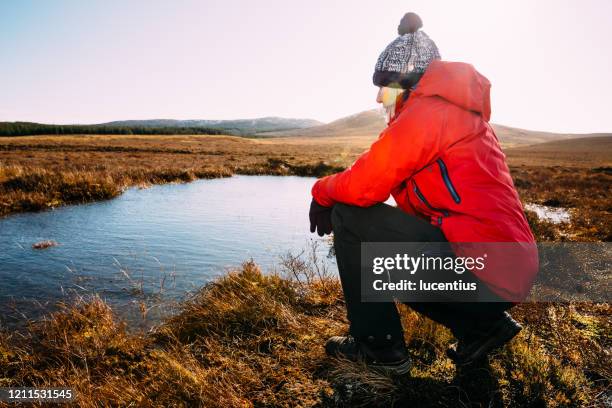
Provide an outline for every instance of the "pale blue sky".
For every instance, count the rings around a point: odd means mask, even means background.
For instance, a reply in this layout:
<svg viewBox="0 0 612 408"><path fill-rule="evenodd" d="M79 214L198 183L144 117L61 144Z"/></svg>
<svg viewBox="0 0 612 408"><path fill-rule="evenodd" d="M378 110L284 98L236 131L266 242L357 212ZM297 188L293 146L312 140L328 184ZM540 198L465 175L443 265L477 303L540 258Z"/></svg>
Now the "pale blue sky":
<svg viewBox="0 0 612 408"><path fill-rule="evenodd" d="M396 25L407 10L419 13L424 21L424 30L437 44L444 59L471 62L492 81L493 122L522 128L566 132L612 131L610 100L612 93L612 0L555 0L391 1L322 0L124 1L53 1L1 0L0 5L0 120L21 120L61 123L91 123L124 119L170 118L185 119L224 119L268 116L307 117L327 121L375 107L376 89L370 81L377 55L396 35Z"/></svg>

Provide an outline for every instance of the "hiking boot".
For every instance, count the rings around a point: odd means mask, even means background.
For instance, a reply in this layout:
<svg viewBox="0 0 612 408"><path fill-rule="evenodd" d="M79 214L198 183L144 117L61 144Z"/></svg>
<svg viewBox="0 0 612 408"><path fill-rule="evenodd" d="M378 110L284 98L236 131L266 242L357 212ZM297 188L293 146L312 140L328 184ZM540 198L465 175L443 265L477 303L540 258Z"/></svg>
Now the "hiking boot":
<svg viewBox="0 0 612 408"><path fill-rule="evenodd" d="M457 343L452 346L447 350L447 354L456 364L461 365L469 364L485 357L492 351L504 345L517 335L523 327L517 322L505 311L503 317L492 323L486 330L477 330L473 331L464 337L459 339Z"/></svg>
<svg viewBox="0 0 612 408"><path fill-rule="evenodd" d="M373 335L363 339L357 339L350 335L348 336L335 336L330 338L327 342L325 346L326 353L331 356L343 358L353 361L362 361L371 368L380 371L387 372L393 374L406 374L409 370L411 366L411 360L407 351L403 338L399 339L394 339L389 335L382 339L376 339Z"/></svg>

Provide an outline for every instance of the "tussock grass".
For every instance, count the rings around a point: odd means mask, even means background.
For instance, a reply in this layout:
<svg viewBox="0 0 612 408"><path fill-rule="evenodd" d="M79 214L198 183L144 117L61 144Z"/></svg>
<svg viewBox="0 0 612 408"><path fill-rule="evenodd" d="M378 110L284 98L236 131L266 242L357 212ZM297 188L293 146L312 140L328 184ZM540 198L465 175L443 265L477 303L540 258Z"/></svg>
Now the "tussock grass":
<svg viewBox="0 0 612 408"><path fill-rule="evenodd" d="M317 272L307 263L284 261L285 275L264 275L254 263L248 261L239 269L208 284L181 305L177 313L148 333L132 333L98 297L63 306L45 319L28 327L23 333L0 334L0 386L68 386L75 389L80 407L136 405L140 406L271 407L317 406L322 407L432 406L473 407L483 406L552 407L596 406L604 400L610 380L610 358L606 351L610 344L609 305L521 305L515 314L528 327L508 346L480 365L458 370L444 354L452 338L448 331L402 305L400 309L408 346L415 360L409 376L391 377L371 371L361 364L326 357L322 346L329 336L345 332L347 327L339 282L333 278Z"/></svg>
<svg viewBox="0 0 612 408"><path fill-rule="evenodd" d="M138 169L124 173L105 171L57 171L40 168L28 168L20 166L0 167L0 216L17 212L36 211L68 204L77 204L110 199L120 195L128 186L139 185L160 184L176 182L188 182L200 178L213 178L226 177L232 174L226 170L220 169L191 169L161 168L153 170Z"/></svg>
<svg viewBox="0 0 612 408"><path fill-rule="evenodd" d="M0 205L0 214L24 211L34 211L67 203L79 203L113 198L121 193L122 189L109 175L101 175L90 172L68 172L58 173L39 168L33 169L25 169L21 167L0 168L0 189L3 190L2 201Z"/></svg>

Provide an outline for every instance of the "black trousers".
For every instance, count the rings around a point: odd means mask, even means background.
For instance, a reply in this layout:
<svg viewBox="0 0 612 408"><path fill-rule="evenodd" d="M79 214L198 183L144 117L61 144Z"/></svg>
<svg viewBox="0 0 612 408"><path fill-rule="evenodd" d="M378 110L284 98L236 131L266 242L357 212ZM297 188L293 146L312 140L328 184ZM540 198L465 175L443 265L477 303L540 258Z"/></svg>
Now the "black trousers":
<svg viewBox="0 0 612 408"><path fill-rule="evenodd" d="M397 208L382 203L366 208L339 204L335 205L332 214L332 222L334 234L334 244L339 272L347 309L347 316L350 323L350 334L357 338L372 336L376 337L389 335L400 338L404 336L397 308L395 303L361 302L361 242L446 242L446 238L440 229L421 219L410 215ZM457 338L466 337L471 331L481 329L503 316L503 312L511 307L511 303L501 301L497 302L417 302L406 303L416 311L449 328ZM478 280L472 273L471 279Z"/></svg>

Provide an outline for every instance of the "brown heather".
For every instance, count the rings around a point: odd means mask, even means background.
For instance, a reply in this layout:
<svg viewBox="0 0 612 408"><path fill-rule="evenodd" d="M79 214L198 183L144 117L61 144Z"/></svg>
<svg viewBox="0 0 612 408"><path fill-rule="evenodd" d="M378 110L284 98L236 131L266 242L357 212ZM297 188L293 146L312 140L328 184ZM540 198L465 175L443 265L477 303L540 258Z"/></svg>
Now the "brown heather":
<svg viewBox="0 0 612 408"><path fill-rule="evenodd" d="M95 297L62 307L43 321L31 324L25 332L0 335L0 386L72 387L78 396L77 405L82 407L134 405L138 406L271 407L317 406L326 407L419 406L504 406L519 407L532 406L555 407L597 406L605 400L610 382L610 306L577 304L568 306L541 304L519 306L514 315L528 326L511 344L478 366L457 370L443 352L451 341L450 332L400 305L408 345L414 356L414 366L409 375L399 378L378 374L359 364L327 358L322 346L327 337L344 332L347 328L339 283L329 277L304 279L299 276L314 275L307 265L293 264L292 279L262 274L254 263L246 263L240 269L210 283L182 305L177 313L148 333L131 333L103 301Z"/></svg>

